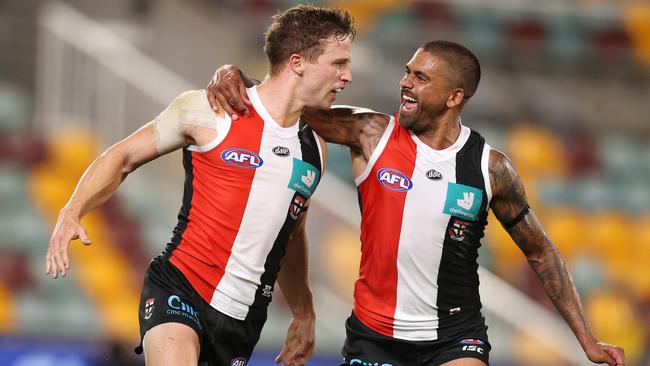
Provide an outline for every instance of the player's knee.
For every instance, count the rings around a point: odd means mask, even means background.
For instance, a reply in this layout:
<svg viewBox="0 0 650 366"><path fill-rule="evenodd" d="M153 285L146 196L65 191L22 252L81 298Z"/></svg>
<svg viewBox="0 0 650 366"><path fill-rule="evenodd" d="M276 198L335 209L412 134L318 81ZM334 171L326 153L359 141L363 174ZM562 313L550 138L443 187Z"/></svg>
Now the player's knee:
<svg viewBox="0 0 650 366"><path fill-rule="evenodd" d="M195 331L190 327L186 325L178 323L164 323L156 326L152 328L145 334L143 342L144 347L145 359L147 366L197 365L200 348L199 338Z"/></svg>

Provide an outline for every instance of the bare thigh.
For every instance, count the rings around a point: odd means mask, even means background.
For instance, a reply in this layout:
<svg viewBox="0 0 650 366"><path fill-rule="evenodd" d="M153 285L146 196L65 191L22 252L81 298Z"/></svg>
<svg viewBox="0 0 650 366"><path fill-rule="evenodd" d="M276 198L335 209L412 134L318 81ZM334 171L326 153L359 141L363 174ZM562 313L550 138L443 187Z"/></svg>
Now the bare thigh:
<svg viewBox="0 0 650 366"><path fill-rule="evenodd" d="M195 331L189 326L179 323L165 323L156 326L147 331L144 338L144 344L145 362L147 366L196 366L198 362L200 347L199 338Z"/></svg>
<svg viewBox="0 0 650 366"><path fill-rule="evenodd" d="M461 358L443 364L440 366L487 366L485 363L480 360L473 358Z"/></svg>

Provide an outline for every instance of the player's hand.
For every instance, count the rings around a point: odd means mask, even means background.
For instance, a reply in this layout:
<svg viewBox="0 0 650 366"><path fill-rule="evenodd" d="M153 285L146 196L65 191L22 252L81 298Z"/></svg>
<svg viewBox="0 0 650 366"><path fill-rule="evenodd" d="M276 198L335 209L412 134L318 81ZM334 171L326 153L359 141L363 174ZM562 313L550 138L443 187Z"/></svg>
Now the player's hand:
<svg viewBox="0 0 650 366"><path fill-rule="evenodd" d="M590 361L601 364L605 363L611 366L625 366L626 364L624 352L623 348L605 343L601 342L597 342L586 348L585 352Z"/></svg>
<svg viewBox="0 0 650 366"><path fill-rule="evenodd" d="M71 240L80 239L86 245L90 245L91 241L88 236L84 227L79 222L79 220L64 212L59 216L48 247L45 266L47 275L51 274L54 279L58 278L60 273L65 278L67 269L71 268L68 256L68 247Z"/></svg>
<svg viewBox="0 0 650 366"><path fill-rule="evenodd" d="M233 65L223 65L217 69L211 81L207 87L208 100L212 108L215 112L219 112L221 107L233 120L238 120L238 113L240 113L245 117L249 117L249 111L247 106L252 106L247 94L245 85L242 79L239 69Z"/></svg>
<svg viewBox="0 0 650 366"><path fill-rule="evenodd" d="M288 329L284 346L281 352L275 359L275 363L281 363L286 366L301 366L305 365L312 355L314 351L315 341L315 317L308 317L298 318L294 317Z"/></svg>

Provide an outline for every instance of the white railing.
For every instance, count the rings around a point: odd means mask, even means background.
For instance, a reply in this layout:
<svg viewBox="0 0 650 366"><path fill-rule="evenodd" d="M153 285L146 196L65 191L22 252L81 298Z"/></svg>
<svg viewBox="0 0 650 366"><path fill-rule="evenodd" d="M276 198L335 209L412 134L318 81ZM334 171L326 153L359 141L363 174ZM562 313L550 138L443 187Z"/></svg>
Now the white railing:
<svg viewBox="0 0 650 366"><path fill-rule="evenodd" d="M139 115L151 115L163 107L182 91L194 88L190 83L91 19L66 4L54 1L45 6L40 19L39 53L35 126L47 134L55 133L70 125L91 123L94 130L99 133L105 144L118 140L134 129L127 121L145 121ZM488 321L491 326L491 338L495 355L512 353L502 340L513 338L507 332L514 329L522 331L542 344L548 345L574 366L589 364L570 330L557 315L548 311L484 268L479 268L481 282L480 291ZM360 220L356 192L352 187L331 174L326 174L313 202L332 213L348 225L358 228ZM339 299L326 286L316 285L315 291L329 300L320 304L319 326L329 329L334 329L324 315L329 311L345 314L350 312L349 303ZM342 323L337 323L336 328L342 329Z"/></svg>

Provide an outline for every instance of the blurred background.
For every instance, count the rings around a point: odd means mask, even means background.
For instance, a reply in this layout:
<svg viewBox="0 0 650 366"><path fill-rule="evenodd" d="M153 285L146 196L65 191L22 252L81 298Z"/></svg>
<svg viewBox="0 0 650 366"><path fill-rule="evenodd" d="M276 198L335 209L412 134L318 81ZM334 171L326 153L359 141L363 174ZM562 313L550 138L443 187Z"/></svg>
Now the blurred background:
<svg viewBox="0 0 650 366"><path fill-rule="evenodd" d="M66 279L54 281L44 275L44 256L54 221L86 167L103 150L154 117L181 91L204 87L219 64L236 63L251 76L262 79L266 72L262 33L273 13L299 3L287 0L70 0L66 1L0 0L0 321L0 365L29 366L143 365L131 350L138 342L137 302L146 265L168 242L181 202L183 175L180 153L173 153L139 169L124 182L114 199L82 220L94 244L86 248L76 241L71 247L72 270ZM468 45L480 58L484 74L478 91L464 110L463 122L486 136L488 142L511 157L523 177L532 206L569 265L594 332L601 340L624 346L630 365L650 365L650 2L613 0L499 0L339 1L315 1L316 5L344 6L355 15L358 33L352 50L354 81L339 97L338 103L367 106L389 114L397 110L402 69L420 43L445 38ZM482 297L492 345L491 362L495 366L588 365L576 341L552 306L518 248L492 217L480 252ZM353 282L359 267L359 212L346 149L330 145L329 170L313 200L308 229L311 247L311 273L318 314L317 349L311 365L338 365L344 334L343 322L351 310ZM281 349L290 313L278 292L260 342L249 365L269 365Z"/></svg>

